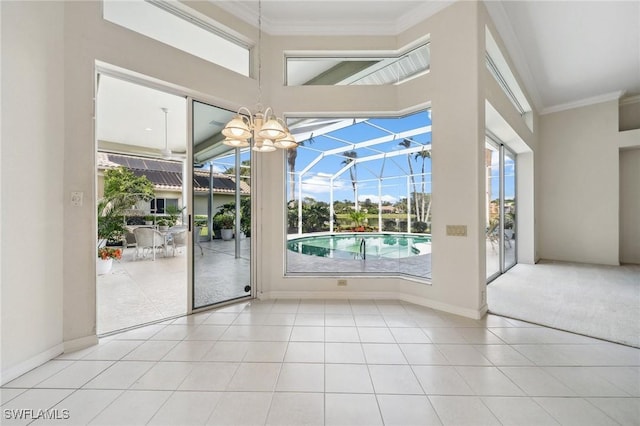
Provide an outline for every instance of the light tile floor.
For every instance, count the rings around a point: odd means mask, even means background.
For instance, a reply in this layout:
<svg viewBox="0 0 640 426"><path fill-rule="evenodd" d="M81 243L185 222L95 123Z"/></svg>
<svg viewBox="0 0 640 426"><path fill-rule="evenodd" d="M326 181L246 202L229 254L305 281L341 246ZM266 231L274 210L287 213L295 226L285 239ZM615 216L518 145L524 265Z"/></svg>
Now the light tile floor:
<svg viewBox="0 0 640 426"><path fill-rule="evenodd" d="M62 355L2 387L2 424L209 425L521 425L640 425L640 350L491 315L476 321L397 301L333 300L279 300L246 302L106 337L97 346ZM32 420L40 411L60 417L68 416L68 420ZM20 414L32 418L15 419Z"/></svg>

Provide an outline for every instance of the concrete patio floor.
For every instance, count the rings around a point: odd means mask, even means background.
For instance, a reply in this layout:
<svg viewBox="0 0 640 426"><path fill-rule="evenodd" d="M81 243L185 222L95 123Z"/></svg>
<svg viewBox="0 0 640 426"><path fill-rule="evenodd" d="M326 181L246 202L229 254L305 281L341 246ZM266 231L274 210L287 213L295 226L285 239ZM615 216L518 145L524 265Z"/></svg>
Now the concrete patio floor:
<svg viewBox="0 0 640 426"><path fill-rule="evenodd" d="M166 258L161 251L157 252L155 261L150 257L134 260L135 248L124 249L122 260L113 262L111 273L97 276L97 334L102 335L129 328L186 314L188 309L188 270L189 266L185 248L179 249L174 257L170 249ZM194 273L196 284L194 295L194 306L197 308L249 295L244 290L245 286L250 284L250 239L242 239L241 257L236 260L234 240L229 241L215 240L201 243L202 251L196 246L194 253Z"/></svg>

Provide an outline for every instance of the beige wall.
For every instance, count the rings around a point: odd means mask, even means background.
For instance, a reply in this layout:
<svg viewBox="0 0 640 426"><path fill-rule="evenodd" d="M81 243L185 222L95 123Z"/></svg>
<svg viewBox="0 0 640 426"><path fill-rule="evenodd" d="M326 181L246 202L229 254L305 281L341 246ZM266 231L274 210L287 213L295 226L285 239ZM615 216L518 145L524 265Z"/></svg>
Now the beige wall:
<svg viewBox="0 0 640 426"><path fill-rule="evenodd" d="M640 148L634 149L620 150L620 261L623 263L631 263L640 264Z"/></svg>
<svg viewBox="0 0 640 426"><path fill-rule="evenodd" d="M611 101L594 105L543 115L541 119L540 151L541 155L537 181L540 186L540 213L538 222L540 229L540 257L547 259L614 265L619 264L619 222L620 192L619 147L631 144L638 131L618 132L618 101ZM640 137L634 142L640 145Z"/></svg>
<svg viewBox="0 0 640 426"><path fill-rule="evenodd" d="M619 106L619 127L620 131L623 131L636 129L640 129L640 94L632 98L622 99Z"/></svg>
<svg viewBox="0 0 640 426"><path fill-rule="evenodd" d="M1 69L2 101L1 118L2 123L1 190L2 207L1 270L1 378L4 383L62 352L63 332L63 217L65 209L70 209L69 191L82 189L75 185L63 190L64 138L64 109L61 101L64 97L64 80L63 7L61 3L4 2L0 3L1 19L2 60ZM94 208L85 192L85 208ZM85 262L94 261L95 254Z"/></svg>

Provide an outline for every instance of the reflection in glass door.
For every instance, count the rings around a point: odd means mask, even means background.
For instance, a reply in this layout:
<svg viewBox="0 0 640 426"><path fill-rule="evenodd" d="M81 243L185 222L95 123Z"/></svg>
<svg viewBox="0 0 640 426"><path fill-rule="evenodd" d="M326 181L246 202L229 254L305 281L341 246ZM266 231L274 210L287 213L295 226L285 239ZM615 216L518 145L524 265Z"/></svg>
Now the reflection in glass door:
<svg viewBox="0 0 640 426"><path fill-rule="evenodd" d="M193 309L195 309L251 296L251 252L250 248L251 226L251 153L249 149L231 148L221 143L224 138L220 132L234 114L229 111L199 102L193 100L193 287Z"/></svg>
<svg viewBox="0 0 640 426"><path fill-rule="evenodd" d="M486 271L487 281L490 281L516 264L516 204L515 155L503 145L487 140L485 147L486 188L485 200L486 210Z"/></svg>
<svg viewBox="0 0 640 426"><path fill-rule="evenodd" d="M486 194L485 198L486 212L486 274L488 279L497 276L500 272L501 268L500 247L499 243L500 237L500 153L499 147L488 141L485 148L486 176Z"/></svg>
<svg viewBox="0 0 640 426"><path fill-rule="evenodd" d="M516 184L515 169L516 167L515 154L503 147L503 198L503 206L502 210L503 216L503 221L504 245L503 249L504 253L503 272L515 265L516 261L516 203L515 190Z"/></svg>

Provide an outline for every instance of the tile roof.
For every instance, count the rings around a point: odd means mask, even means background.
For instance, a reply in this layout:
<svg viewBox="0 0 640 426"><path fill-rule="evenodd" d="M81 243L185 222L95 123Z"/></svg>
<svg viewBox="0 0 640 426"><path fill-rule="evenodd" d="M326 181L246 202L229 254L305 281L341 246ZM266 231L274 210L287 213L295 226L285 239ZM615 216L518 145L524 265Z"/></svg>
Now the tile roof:
<svg viewBox="0 0 640 426"><path fill-rule="evenodd" d="M146 176L154 185L156 189L181 191L183 182L182 175L182 163L177 161L154 159L117 154L99 152L97 159L98 169L108 169L123 166L129 169L137 176ZM212 173L213 193L235 193L235 178L221 173ZM209 191L209 181L210 173L206 170L200 170L194 169L193 178L193 188L196 193L205 193ZM250 195L250 187L246 182L241 180L240 185L242 195Z"/></svg>

